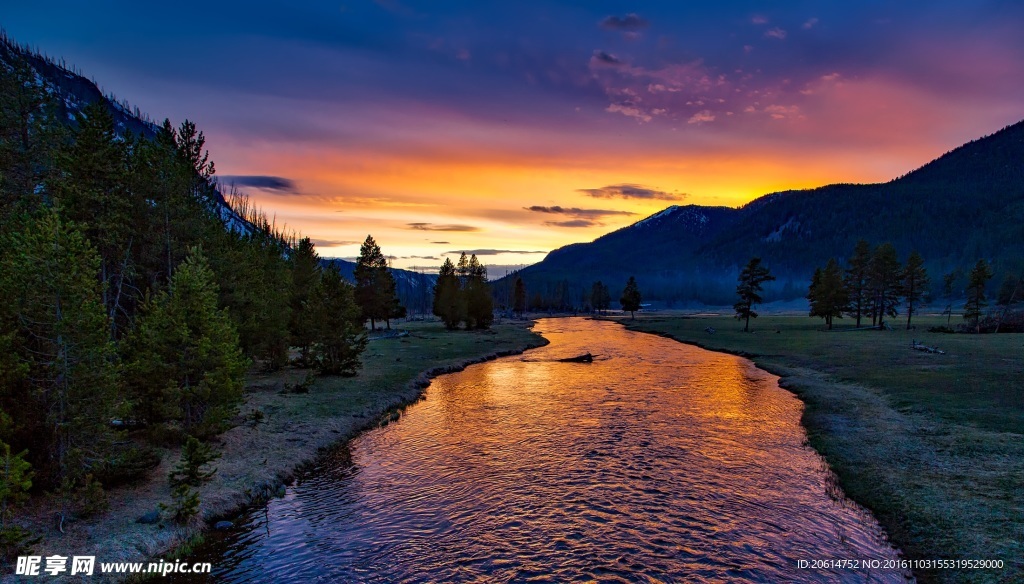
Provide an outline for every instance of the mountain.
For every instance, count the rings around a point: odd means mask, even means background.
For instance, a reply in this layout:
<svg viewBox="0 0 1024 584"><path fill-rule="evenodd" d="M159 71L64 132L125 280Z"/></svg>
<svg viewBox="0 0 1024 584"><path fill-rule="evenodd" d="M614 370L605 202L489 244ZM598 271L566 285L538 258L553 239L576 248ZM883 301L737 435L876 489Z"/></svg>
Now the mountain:
<svg viewBox="0 0 1024 584"><path fill-rule="evenodd" d="M519 272L532 296L538 293L546 304L585 305L591 282L601 280L611 286L614 298L630 275L636 276L646 299L670 303L694 301L717 304L731 303L737 269L753 256L760 256L780 279L767 291L770 299L802 298L813 270L832 257L843 259L861 237L874 244L891 241L903 257L916 248L925 258L935 285L943 273L968 270L980 257L992 261L997 277L1024 269L1024 120L962 146L901 177L881 184L836 184L808 190L796 190L767 194L739 208L672 206L648 218L584 244L574 244L552 251L543 261Z"/></svg>
<svg viewBox="0 0 1024 584"><path fill-rule="evenodd" d="M105 102L114 118L115 125L122 134L129 131L135 134L153 138L156 134L157 126L137 108L100 90L95 82L85 78L82 74L67 64L47 57L25 46L20 46L0 31L0 63L6 68L11 69L15 63L24 62L33 70L37 78L46 88L47 93L55 97L61 118L70 124L74 123L75 115L81 111L87 104L99 101Z"/></svg>
<svg viewBox="0 0 1024 584"><path fill-rule="evenodd" d="M24 46L19 46L0 32L0 65L10 70L19 64L27 64L35 77L35 82L45 88L45 92L54 98L58 118L69 126L75 126L77 117L87 105L97 102L104 103L114 119L115 126L120 135L132 134L153 138L157 134L158 126L137 108L124 101L103 92L96 84L68 65L40 54ZM413 312L421 312L424 306L430 311L430 302L424 303L424 289L432 295L432 286L437 277L399 269L392 269L400 300ZM216 212L226 229L241 234L252 234L256 228L246 217L245 209L240 213L227 200L219 189L215 194ZM325 265L337 269L346 280L353 281L354 263L338 259L325 260Z"/></svg>

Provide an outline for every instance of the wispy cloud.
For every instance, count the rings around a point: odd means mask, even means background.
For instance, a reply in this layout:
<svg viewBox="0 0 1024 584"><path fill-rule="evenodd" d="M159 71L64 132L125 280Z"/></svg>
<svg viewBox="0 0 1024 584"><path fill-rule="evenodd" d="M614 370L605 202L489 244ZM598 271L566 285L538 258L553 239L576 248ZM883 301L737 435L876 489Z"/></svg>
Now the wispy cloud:
<svg viewBox="0 0 1024 584"><path fill-rule="evenodd" d="M466 250L456 250L445 252L448 254L457 254L466 253L467 255L488 256L503 254L545 254L545 251L521 250L493 249L468 249Z"/></svg>
<svg viewBox="0 0 1024 584"><path fill-rule="evenodd" d="M437 224L420 222L406 224L408 229L428 231L457 232L476 232L480 231L480 228L472 226L456 224Z"/></svg>
<svg viewBox="0 0 1024 584"><path fill-rule="evenodd" d="M249 187L263 190L274 191L282 193L297 194L296 183L292 180L284 177L261 175L226 175L219 177L218 182L223 185L241 187Z"/></svg>
<svg viewBox="0 0 1024 584"><path fill-rule="evenodd" d="M787 36L787 32L783 29L778 27L774 27L766 31L763 35L767 38L774 38L780 40L784 40Z"/></svg>
<svg viewBox="0 0 1024 584"><path fill-rule="evenodd" d="M808 30L816 26L820 19L813 17L803 23L802 28Z"/></svg>
<svg viewBox="0 0 1024 584"><path fill-rule="evenodd" d="M575 220L545 222L544 225L557 227L578 228L590 227L600 225L600 223L585 219L573 219Z"/></svg>
<svg viewBox="0 0 1024 584"><path fill-rule="evenodd" d="M567 208L559 206L536 206L524 207L527 211L550 214L560 214L572 217L579 218L596 219L609 216L621 216L636 215L633 212L627 211L600 209L586 209L575 207Z"/></svg>
<svg viewBox="0 0 1024 584"><path fill-rule="evenodd" d="M323 239L311 238L311 242L316 246L325 247L338 247L343 246L360 244L362 242L356 241Z"/></svg>
<svg viewBox="0 0 1024 584"><path fill-rule="evenodd" d="M622 65L623 63L619 58L612 54L601 50L595 50L592 55L591 60L591 65L616 66Z"/></svg>
<svg viewBox="0 0 1024 584"><path fill-rule="evenodd" d="M682 200L687 195L679 193L672 193L651 188L636 184L625 184L610 185L598 188L584 189L578 189L578 191L595 198L610 199L618 198L626 199L664 200L673 201Z"/></svg>

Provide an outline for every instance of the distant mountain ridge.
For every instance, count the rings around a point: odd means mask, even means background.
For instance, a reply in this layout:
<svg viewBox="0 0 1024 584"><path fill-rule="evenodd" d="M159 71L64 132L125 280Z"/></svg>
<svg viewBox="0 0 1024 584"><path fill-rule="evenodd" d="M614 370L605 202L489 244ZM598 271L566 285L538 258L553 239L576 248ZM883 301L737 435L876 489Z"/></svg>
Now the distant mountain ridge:
<svg viewBox="0 0 1024 584"><path fill-rule="evenodd" d="M924 256L935 284L946 271L965 270L981 257L993 262L997 274L1024 269L1024 120L959 147L903 176L881 184L840 184L768 194L739 207L674 206L590 242L574 244L552 251L543 261L520 271L528 289L556 303L567 300L571 306L585 304L591 282L601 279L612 287L613 297L631 274L636 276L646 298L672 303L693 301L719 304L731 302L737 268L751 257L760 256L779 278L769 295L780 300L803 297L813 269L833 257L843 259L861 237L874 244L891 241L903 258L914 248Z"/></svg>

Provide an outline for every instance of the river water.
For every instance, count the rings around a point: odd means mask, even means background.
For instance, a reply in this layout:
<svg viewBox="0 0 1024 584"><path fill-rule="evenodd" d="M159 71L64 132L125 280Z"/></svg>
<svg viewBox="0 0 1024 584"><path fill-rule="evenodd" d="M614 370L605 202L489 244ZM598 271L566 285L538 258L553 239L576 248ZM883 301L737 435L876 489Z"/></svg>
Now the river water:
<svg viewBox="0 0 1024 584"><path fill-rule="evenodd" d="M900 573L887 571L800 569L799 560L898 558L873 518L843 496L821 458L808 447L800 419L803 404L777 385L777 378L734 356L711 352L652 335L631 332L614 323L574 318L540 320L534 328L552 342L546 347L479 365L433 380L424 400L407 409L399 422L363 434L287 489L285 496L243 516L237 529L212 540L199 553L214 564L216 581L431 582L624 581L906 581ZM598 357L591 365L556 361L588 351Z"/></svg>

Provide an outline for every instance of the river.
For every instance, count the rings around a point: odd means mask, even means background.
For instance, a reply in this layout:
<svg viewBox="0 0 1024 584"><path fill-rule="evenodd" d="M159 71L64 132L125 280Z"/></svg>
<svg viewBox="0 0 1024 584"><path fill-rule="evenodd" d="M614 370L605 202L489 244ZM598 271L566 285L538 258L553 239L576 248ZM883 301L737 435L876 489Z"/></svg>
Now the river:
<svg viewBox="0 0 1024 584"><path fill-rule="evenodd" d="M408 408L399 421L359 436L288 488L284 496L244 515L235 530L213 537L194 558L213 562L217 582L301 581L410 582L643 581L906 581L898 571L799 568L799 560L898 558L874 518L842 495L822 458L807 446L800 401L777 385L778 379L739 357L707 351L656 336L628 331L611 322L569 318L539 320L535 329L551 341L546 347L474 366L433 380L424 400ZM556 361L588 351L597 358L589 364Z"/></svg>

